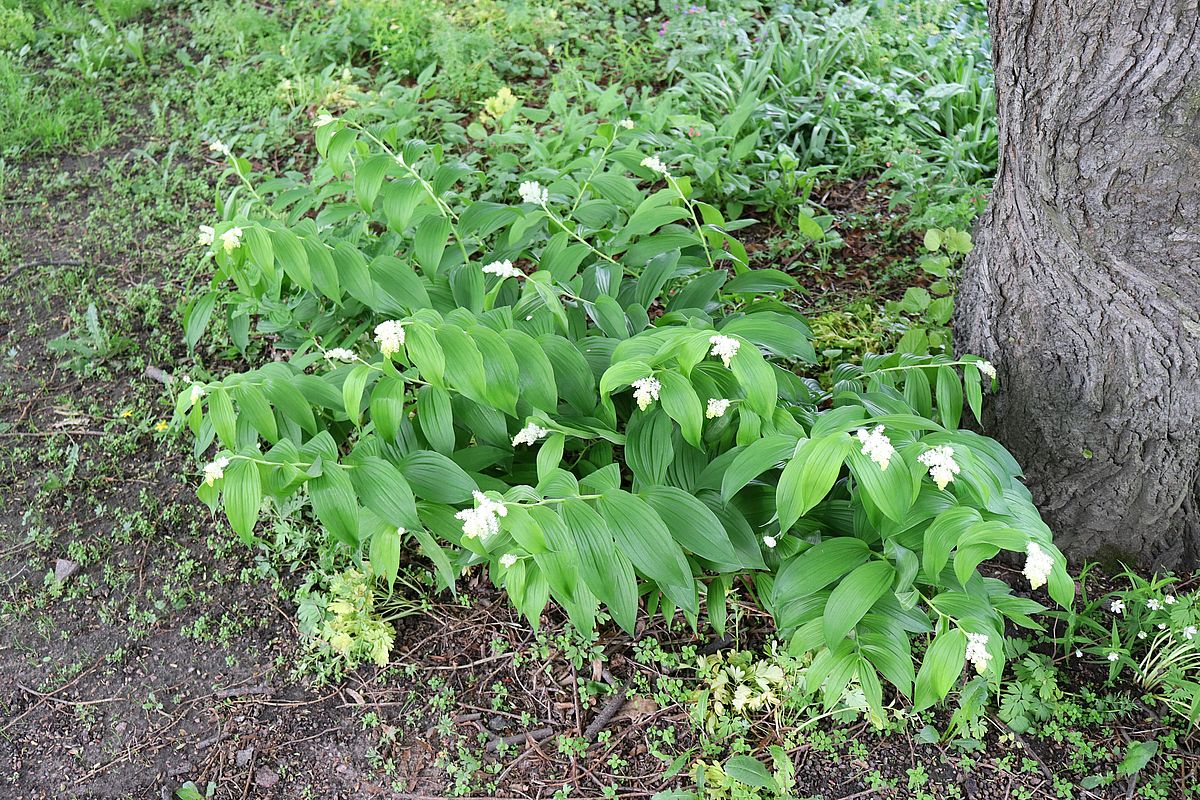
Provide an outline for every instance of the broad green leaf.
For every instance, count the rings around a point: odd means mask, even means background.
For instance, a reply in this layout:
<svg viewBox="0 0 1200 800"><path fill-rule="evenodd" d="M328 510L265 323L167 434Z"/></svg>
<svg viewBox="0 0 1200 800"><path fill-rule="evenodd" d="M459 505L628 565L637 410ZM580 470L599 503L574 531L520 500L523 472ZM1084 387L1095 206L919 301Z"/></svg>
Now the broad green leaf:
<svg viewBox="0 0 1200 800"><path fill-rule="evenodd" d="M464 503L472 500L473 492L478 488L474 480L460 467L444 455L433 451L416 451L405 456L398 465L400 471L417 497L439 503Z"/></svg>
<svg viewBox="0 0 1200 800"><path fill-rule="evenodd" d="M254 540L253 530L257 521L262 498L261 478L258 465L248 459L234 458L225 469L222 484L223 503L230 526L244 543L248 544Z"/></svg>
<svg viewBox="0 0 1200 800"><path fill-rule="evenodd" d="M837 479L844 461L853 448L853 441L846 433L832 433L815 439L801 440L798 450L785 467L780 477L776 495L780 529L786 532L801 517L823 500L829 493Z"/></svg>
<svg viewBox="0 0 1200 800"><path fill-rule="evenodd" d="M687 379L677 373L668 371L659 373L659 379L661 384L660 401L666 414L678 424L685 440L698 449L702 449L701 437L704 415L704 408L700 399L692 385Z"/></svg>
<svg viewBox="0 0 1200 800"><path fill-rule="evenodd" d="M698 613L695 583L685 555L654 508L641 499L622 490L606 491L597 502L598 509L606 521L620 551L629 558L637 569L655 581L676 604L694 614Z"/></svg>
<svg viewBox="0 0 1200 800"><path fill-rule="evenodd" d="M449 457L455 450L455 435L450 395L443 389L428 385L421 388L417 393L417 422L431 448Z"/></svg>
<svg viewBox="0 0 1200 800"><path fill-rule="evenodd" d="M347 468L334 462L324 462L320 476L309 478L308 489L314 512L320 522L334 539L353 547L358 545L359 538L358 515L358 502Z"/></svg>
<svg viewBox="0 0 1200 800"><path fill-rule="evenodd" d="M694 496L676 487L657 485L652 485L644 488L639 494L665 524L674 540L688 551L719 565L739 565L740 561L734 550L725 527L710 508Z"/></svg>
<svg viewBox="0 0 1200 800"><path fill-rule="evenodd" d="M891 590L895 572L891 564L885 561L869 561L848 574L834 589L826 604L824 615L824 632L827 644L832 647L848 633L883 595Z"/></svg>
<svg viewBox="0 0 1200 800"><path fill-rule="evenodd" d="M366 457L348 469L354 490L364 506L389 525L399 528L413 529L421 526L412 490L407 481L398 469L388 461L377 457Z"/></svg>
<svg viewBox="0 0 1200 800"><path fill-rule="evenodd" d="M794 453L798 441L796 437L783 434L778 434L758 439L741 449L731 461L722 478L721 493L726 500L730 499L749 483L766 471L787 460Z"/></svg>
<svg viewBox="0 0 1200 800"><path fill-rule="evenodd" d="M914 701L914 712L930 707L944 698L962 673L965 661L966 637L961 629L953 628L938 635L927 650L916 678Z"/></svg>

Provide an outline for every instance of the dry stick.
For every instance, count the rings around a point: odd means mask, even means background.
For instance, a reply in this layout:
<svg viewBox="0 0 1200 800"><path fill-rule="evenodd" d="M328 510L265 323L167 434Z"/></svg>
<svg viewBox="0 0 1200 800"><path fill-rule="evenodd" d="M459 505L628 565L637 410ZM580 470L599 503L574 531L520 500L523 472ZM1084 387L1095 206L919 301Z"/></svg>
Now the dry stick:
<svg viewBox="0 0 1200 800"><path fill-rule="evenodd" d="M499 749L501 745L513 745L522 743L528 739L534 742L539 742L549 738L554 735L554 729L549 727L545 727L529 732L525 732L501 738L496 738L490 741L486 748L490 752L495 752Z"/></svg>
<svg viewBox="0 0 1200 800"><path fill-rule="evenodd" d="M111 702L125 701L129 698L119 697L113 697L88 700L67 700L56 697L51 694L42 693L25 686L20 683L15 684L25 692L51 702L73 706L82 706L99 704Z"/></svg>

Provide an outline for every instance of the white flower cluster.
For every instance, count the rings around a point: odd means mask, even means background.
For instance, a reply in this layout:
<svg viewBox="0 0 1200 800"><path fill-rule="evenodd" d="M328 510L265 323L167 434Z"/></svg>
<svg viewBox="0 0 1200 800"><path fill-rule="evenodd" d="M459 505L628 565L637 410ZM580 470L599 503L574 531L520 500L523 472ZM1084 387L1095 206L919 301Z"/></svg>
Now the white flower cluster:
<svg viewBox="0 0 1200 800"><path fill-rule="evenodd" d="M635 126L634 120L627 118L618 121L618 126L627 130L632 130Z"/></svg>
<svg viewBox="0 0 1200 800"><path fill-rule="evenodd" d="M243 230L239 227L233 227L221 234L220 238L224 249L226 253L230 253L240 246Z"/></svg>
<svg viewBox="0 0 1200 800"><path fill-rule="evenodd" d="M539 205L545 205L548 201L548 190L540 185L537 181L525 181L520 184L518 191L523 202Z"/></svg>
<svg viewBox="0 0 1200 800"><path fill-rule="evenodd" d="M348 363L355 361L357 357L353 351L345 348L331 348L324 351L325 358L331 361L338 361Z"/></svg>
<svg viewBox="0 0 1200 800"><path fill-rule="evenodd" d="M1027 559L1022 573L1029 581L1032 589L1037 589L1046 583L1053 567L1053 557L1047 552L1035 541L1031 541L1027 544L1026 551Z"/></svg>
<svg viewBox="0 0 1200 800"><path fill-rule="evenodd" d="M632 386L635 390L634 397L637 402L640 409L644 411L655 401L659 400L659 395L661 388L661 384L659 380L653 377L647 377L633 382Z"/></svg>
<svg viewBox="0 0 1200 800"><path fill-rule="evenodd" d="M987 648L989 637L985 634L968 632L965 654L966 660L972 664L979 674L985 673L992 655Z"/></svg>
<svg viewBox="0 0 1200 800"><path fill-rule="evenodd" d="M880 466L881 471L886 471L892 458L896 452L890 441L889 437L883 434L885 429L883 425L878 425L873 430L859 429L856 433L858 440L862 443L861 453L869 457Z"/></svg>
<svg viewBox="0 0 1200 800"><path fill-rule="evenodd" d="M948 445L939 445L917 457L921 463L928 467L930 476L940 490L954 480L954 476L960 472L960 468L953 459L954 449Z"/></svg>
<svg viewBox="0 0 1200 800"><path fill-rule="evenodd" d="M763 536L763 541L766 547L770 549L775 549L778 543L776 537L769 535Z"/></svg>
<svg viewBox="0 0 1200 800"><path fill-rule="evenodd" d="M393 354L401 351L405 342L405 335L403 326L398 320L390 320L379 324L374 328L375 339L384 357L389 357Z"/></svg>
<svg viewBox="0 0 1200 800"><path fill-rule="evenodd" d="M706 418L711 419L724 416L731 404L731 400L722 398L711 398L707 400Z"/></svg>
<svg viewBox="0 0 1200 800"><path fill-rule="evenodd" d="M199 384L192 384L189 396L189 407L193 406L203 398L206 394L205 388Z"/></svg>
<svg viewBox="0 0 1200 800"><path fill-rule="evenodd" d="M740 340L731 337L720 335L713 335L709 341L712 346L709 355L720 357L725 367L730 369L732 359L739 351L741 344Z"/></svg>
<svg viewBox="0 0 1200 800"><path fill-rule="evenodd" d="M533 423L529 423L515 435L512 441L512 446L515 447L519 445L532 445L541 439L546 437L552 432L547 429L543 428Z"/></svg>
<svg viewBox="0 0 1200 800"><path fill-rule="evenodd" d="M480 491L474 490L473 495L477 507L461 510L454 516L461 521L463 533L466 537L485 539L498 533L500 529L499 518L507 516L507 508L505 504L493 501Z"/></svg>
<svg viewBox="0 0 1200 800"><path fill-rule="evenodd" d="M204 474L204 483L210 486L214 484L216 480L223 478L225 469L231 464L229 457L221 456L205 466L203 470Z"/></svg>
<svg viewBox="0 0 1200 800"><path fill-rule="evenodd" d="M215 240L215 230L212 226L206 225L200 225L198 231L198 238L197 242L199 246L211 246Z"/></svg>
<svg viewBox="0 0 1200 800"><path fill-rule="evenodd" d="M209 151L221 154L225 156L230 156L231 152L230 147L219 140L215 139L209 143Z"/></svg>
<svg viewBox="0 0 1200 800"><path fill-rule="evenodd" d="M652 171L665 177L670 175L666 166L657 155L646 156L641 162L641 166L649 168Z"/></svg>
<svg viewBox="0 0 1200 800"><path fill-rule="evenodd" d="M513 266L511 260L504 260L490 263L481 268L483 273L496 275L502 279L509 278L517 278L524 277L524 273L519 269Z"/></svg>
<svg viewBox="0 0 1200 800"><path fill-rule="evenodd" d="M500 557L499 562L506 570L514 566L517 562L518 558L515 554L505 553Z"/></svg>
<svg viewBox="0 0 1200 800"><path fill-rule="evenodd" d="M989 361L984 360L976 363L975 365L979 371L990 379L995 379L997 375L996 367Z"/></svg>

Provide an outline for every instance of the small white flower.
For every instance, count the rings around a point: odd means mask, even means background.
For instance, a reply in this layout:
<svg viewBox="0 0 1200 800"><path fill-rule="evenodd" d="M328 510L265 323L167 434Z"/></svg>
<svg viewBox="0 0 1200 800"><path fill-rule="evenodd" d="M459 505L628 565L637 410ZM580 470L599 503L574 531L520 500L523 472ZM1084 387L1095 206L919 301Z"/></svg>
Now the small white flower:
<svg viewBox="0 0 1200 800"><path fill-rule="evenodd" d="M197 243L201 246L211 246L215 240L215 231L213 227L208 225L200 225L198 229L198 238Z"/></svg>
<svg viewBox="0 0 1200 800"><path fill-rule="evenodd" d="M1151 598L1146 601L1146 605L1149 610L1154 611L1160 611L1163 607L1162 602L1155 598Z"/></svg>
<svg viewBox="0 0 1200 800"><path fill-rule="evenodd" d="M1032 589L1036 589L1045 584L1053 568L1053 558L1049 553L1043 550L1037 542L1031 540L1026 547L1027 560L1022 574L1029 580Z"/></svg>
<svg viewBox="0 0 1200 800"><path fill-rule="evenodd" d="M652 171L663 176L668 176L669 172L666 166L657 155L652 155L644 158L641 162L641 166L649 168Z"/></svg>
<svg viewBox="0 0 1200 800"><path fill-rule="evenodd" d="M773 536L767 535L762 538L764 543L768 548L773 549L777 546L777 539Z"/></svg>
<svg viewBox="0 0 1200 800"><path fill-rule="evenodd" d="M724 415L730 406L732 400L721 398L711 398L707 400L706 418L711 419L721 417Z"/></svg>
<svg viewBox="0 0 1200 800"><path fill-rule="evenodd" d="M632 386L635 390L634 397L640 409L644 411L655 401L659 400L659 395L661 388L661 384L659 380L653 377L647 377L633 382Z"/></svg>
<svg viewBox="0 0 1200 800"><path fill-rule="evenodd" d="M977 362L975 365L979 371L990 379L995 379L997 375L996 369L991 362L985 360Z"/></svg>
<svg viewBox="0 0 1200 800"><path fill-rule="evenodd" d="M477 507L465 509L456 513L455 517L463 522L462 529L464 535L470 538L486 539L500 531L499 518L507 516L507 508L505 504L495 502L479 491L475 489L473 496Z"/></svg>
<svg viewBox="0 0 1200 800"><path fill-rule="evenodd" d="M941 491L954 480L954 476L960 472L960 468L953 459L954 449L948 445L939 445L917 457L919 461L928 467L930 476Z"/></svg>
<svg viewBox="0 0 1200 800"><path fill-rule="evenodd" d="M741 345L741 341L735 338L721 335L713 335L709 341L712 346L709 355L720 357L725 367L730 368L732 359L739 351Z"/></svg>
<svg viewBox="0 0 1200 800"><path fill-rule="evenodd" d="M220 140L214 139L209 143L209 151L219 153L228 156L231 154L230 148Z"/></svg>
<svg viewBox="0 0 1200 800"><path fill-rule="evenodd" d="M357 357L353 351L345 348L330 348L324 352L325 358L331 361L339 361L349 363L355 361Z"/></svg>
<svg viewBox="0 0 1200 800"><path fill-rule="evenodd" d="M1137 638L1140 640L1145 640L1148 636L1148 634L1144 631L1139 631L1137 634Z"/></svg>
<svg viewBox="0 0 1200 800"><path fill-rule="evenodd" d="M230 253L239 247L243 230L239 227L233 227L222 233L220 237L224 249L226 253Z"/></svg>
<svg viewBox="0 0 1200 800"><path fill-rule="evenodd" d="M189 407L193 406L203 398L206 394L206 390L201 384L193 384L191 387L189 397Z"/></svg>
<svg viewBox="0 0 1200 800"><path fill-rule="evenodd" d="M517 562L519 558L514 554L504 553L499 560L499 564L506 569L513 567Z"/></svg>
<svg viewBox="0 0 1200 800"><path fill-rule="evenodd" d="M856 433L857 437L862 444L861 453L869 457L880 466L881 471L886 471L896 451L892 445L888 436L884 435L885 426L879 424L871 432L860 428Z"/></svg>
<svg viewBox="0 0 1200 800"><path fill-rule="evenodd" d="M389 357L393 354L401 351L405 342L404 326L398 320L390 320L379 324L374 328L375 339L384 357Z"/></svg>
<svg viewBox="0 0 1200 800"><path fill-rule="evenodd" d="M313 124L313 128L322 128L335 122L335 118L327 112L322 112L317 117Z"/></svg>
<svg viewBox="0 0 1200 800"><path fill-rule="evenodd" d="M1156 626L1158 630L1165 630L1168 626L1164 623L1160 623Z"/></svg>
<svg viewBox="0 0 1200 800"><path fill-rule="evenodd" d="M967 644L965 654L965 659L974 666L977 672L981 674L986 671L989 662L992 656L987 647L989 637L985 634L967 632Z"/></svg>
<svg viewBox="0 0 1200 800"><path fill-rule="evenodd" d="M1114 599L1110 605L1110 611L1115 614L1123 614L1125 610L1125 602L1121 599Z"/></svg>
<svg viewBox="0 0 1200 800"><path fill-rule="evenodd" d="M1193 625L1190 625L1184 628L1183 633L1184 638L1188 640L1192 640L1197 634L1197 627Z"/></svg>
<svg viewBox="0 0 1200 800"><path fill-rule="evenodd" d="M513 266L511 260L504 260L490 263L482 268L482 273L496 275L502 279L509 278L517 278L524 277L524 273L519 269Z"/></svg>
<svg viewBox="0 0 1200 800"><path fill-rule="evenodd" d="M546 437L552 432L547 429L543 428L533 423L529 423L522 429L518 433L512 440L512 446L515 447L519 445L532 445L541 439Z"/></svg>
<svg viewBox="0 0 1200 800"><path fill-rule="evenodd" d="M1075 653L1075 657L1079 658L1083 657L1083 653L1080 649L1076 649Z"/></svg>
<svg viewBox="0 0 1200 800"><path fill-rule="evenodd" d="M1164 603L1167 605L1174 605L1177 601L1176 596L1169 594L1164 597Z"/></svg>
<svg viewBox="0 0 1200 800"><path fill-rule="evenodd" d="M538 205L545 205L548 201L548 190L540 185L537 181L525 181L520 184L518 191L523 202Z"/></svg>
<svg viewBox="0 0 1200 800"><path fill-rule="evenodd" d="M619 121L618 126L627 130L631 130L636 126L632 119L626 118Z"/></svg>
<svg viewBox="0 0 1200 800"><path fill-rule="evenodd" d="M204 483L210 486L223 477L224 471L230 464L230 458L222 456L205 466L203 470L204 474Z"/></svg>
<svg viewBox="0 0 1200 800"><path fill-rule="evenodd" d="M1116 662L1120 657L1118 653L1114 651L1108 652L1107 659L1111 662Z"/></svg>

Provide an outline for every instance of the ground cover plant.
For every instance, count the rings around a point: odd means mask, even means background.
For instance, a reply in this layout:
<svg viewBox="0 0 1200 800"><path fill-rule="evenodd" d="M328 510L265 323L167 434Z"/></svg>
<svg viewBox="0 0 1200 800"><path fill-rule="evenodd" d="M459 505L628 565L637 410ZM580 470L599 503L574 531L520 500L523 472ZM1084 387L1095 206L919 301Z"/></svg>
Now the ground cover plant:
<svg viewBox="0 0 1200 800"><path fill-rule="evenodd" d="M1002 369L952 348L948 325L969 228L996 166L985 13L978 3L709 3L346 0L334 4L0 0L0 282L0 371L0 516L4 674L0 720L6 787L24 797L810 797L1181 797L1196 792L1197 614L1191 576L1141 574L1110 565L1068 568L1020 481L1021 467L977 426Z"/></svg>

